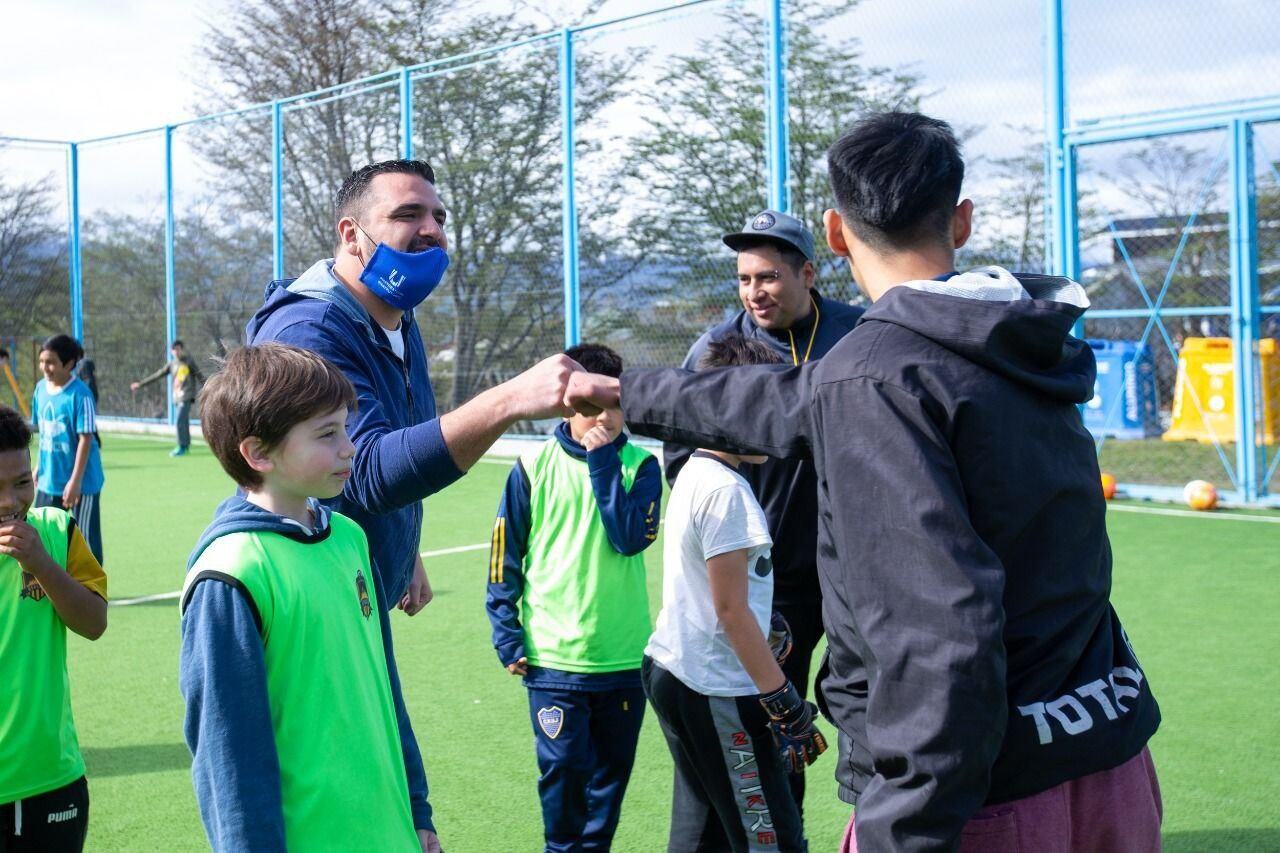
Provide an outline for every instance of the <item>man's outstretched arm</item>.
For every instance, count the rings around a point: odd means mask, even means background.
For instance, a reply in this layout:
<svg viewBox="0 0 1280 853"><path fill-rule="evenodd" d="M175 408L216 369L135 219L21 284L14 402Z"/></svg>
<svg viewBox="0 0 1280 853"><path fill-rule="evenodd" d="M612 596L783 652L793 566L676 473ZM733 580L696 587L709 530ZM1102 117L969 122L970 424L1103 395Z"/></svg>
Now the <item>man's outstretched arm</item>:
<svg viewBox="0 0 1280 853"><path fill-rule="evenodd" d="M458 408L440 417L440 431L454 463L464 472L476 463L501 436L520 420L568 416L573 412L565 403L567 383L571 374L582 370L581 366L567 356L557 355L545 359L512 379L481 393Z"/></svg>
<svg viewBox="0 0 1280 853"><path fill-rule="evenodd" d="M625 421L632 432L692 447L701 447L739 453L760 453L776 458L803 458L811 456L811 366L792 367L765 365L723 368L694 372L681 369L648 369L624 371L620 380L582 372L570 376L566 402L576 410L590 415L603 407L621 405Z"/></svg>
<svg viewBox="0 0 1280 853"><path fill-rule="evenodd" d="M560 416L570 412L564 401L567 378L581 367L564 355L549 357L511 380L481 393L457 409L429 421L394 430L390 413L381 401L370 369L353 349L332 330L301 320L260 336L258 341L273 340L312 350L330 361L353 383L359 404L348 420L347 429L356 448L353 475L346 487L346 497L373 513L388 513L442 490L463 475L518 420Z"/></svg>

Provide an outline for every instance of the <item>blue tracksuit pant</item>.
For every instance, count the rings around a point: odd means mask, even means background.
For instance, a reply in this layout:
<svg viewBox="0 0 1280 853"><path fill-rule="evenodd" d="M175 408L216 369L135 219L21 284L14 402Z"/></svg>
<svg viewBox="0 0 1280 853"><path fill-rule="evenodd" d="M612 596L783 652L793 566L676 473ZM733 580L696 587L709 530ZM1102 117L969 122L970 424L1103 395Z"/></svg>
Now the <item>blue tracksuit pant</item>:
<svg viewBox="0 0 1280 853"><path fill-rule="evenodd" d="M597 691L529 687L528 692L540 776L539 785L547 853L609 850L619 820L622 802L633 765L646 704L642 686Z"/></svg>

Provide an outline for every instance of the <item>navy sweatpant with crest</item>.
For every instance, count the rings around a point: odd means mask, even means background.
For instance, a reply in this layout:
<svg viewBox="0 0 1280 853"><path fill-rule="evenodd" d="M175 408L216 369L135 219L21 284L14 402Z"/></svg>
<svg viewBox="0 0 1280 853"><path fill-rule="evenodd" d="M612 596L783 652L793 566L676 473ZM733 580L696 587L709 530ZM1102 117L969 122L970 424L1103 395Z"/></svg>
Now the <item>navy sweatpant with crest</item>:
<svg viewBox="0 0 1280 853"><path fill-rule="evenodd" d="M551 853L609 850L619 819L624 795L632 769L645 706L643 687L597 690L528 687L530 714L535 737L538 764L541 774L538 784L544 823L545 850Z"/></svg>

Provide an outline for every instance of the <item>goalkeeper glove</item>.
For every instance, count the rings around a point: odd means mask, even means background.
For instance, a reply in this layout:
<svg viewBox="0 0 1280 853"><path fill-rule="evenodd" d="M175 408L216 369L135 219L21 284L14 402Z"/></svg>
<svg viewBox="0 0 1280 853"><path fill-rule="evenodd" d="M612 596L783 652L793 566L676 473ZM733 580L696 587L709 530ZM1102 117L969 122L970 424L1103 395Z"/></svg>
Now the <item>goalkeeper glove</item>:
<svg viewBox="0 0 1280 853"><path fill-rule="evenodd" d="M780 665L786 661L793 648L793 638L788 623L781 613L776 610L772 612L767 640L776 662Z"/></svg>
<svg viewBox="0 0 1280 853"><path fill-rule="evenodd" d="M768 694L761 694L759 701L771 720L769 724L776 745L790 773L801 773L806 765L811 764L828 748L825 738L814 726L815 706L803 700L792 683L788 680L780 689Z"/></svg>

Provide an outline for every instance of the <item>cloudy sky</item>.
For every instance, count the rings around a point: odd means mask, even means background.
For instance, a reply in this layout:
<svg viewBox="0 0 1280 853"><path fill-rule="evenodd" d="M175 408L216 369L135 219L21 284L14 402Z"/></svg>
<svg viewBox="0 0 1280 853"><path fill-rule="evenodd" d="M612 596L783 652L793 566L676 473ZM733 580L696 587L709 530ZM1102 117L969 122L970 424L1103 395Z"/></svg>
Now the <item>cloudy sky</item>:
<svg viewBox="0 0 1280 853"><path fill-rule="evenodd" d="M220 19L231 0L44 0L38 3L0 0L0 135L77 139L160 125L191 116L195 80L202 71L195 58L208 22ZM1280 93L1280 32L1274 0L1068 0L1068 69L1072 84L1071 113L1078 118ZM926 110L979 131L969 143L970 158L1001 156L1037 140L1043 124L1042 3L1035 0L864 0L855 11L826 29L831 38L859 38L867 63L909 68L925 78ZM105 199L117 193L107 174L156 155L154 143L103 151L94 164L105 182L97 194ZM714 26L714 15L700 12L663 36L654 30L616 37L636 43L650 38L658 51L695 37L703 26ZM61 158L61 153L8 149L0 155L0 171L42 170ZM663 0L609 0L597 20L667 5ZM585 3L564 0L565 22L580 18ZM1190 142L1214 151L1217 141L1205 138Z"/></svg>

